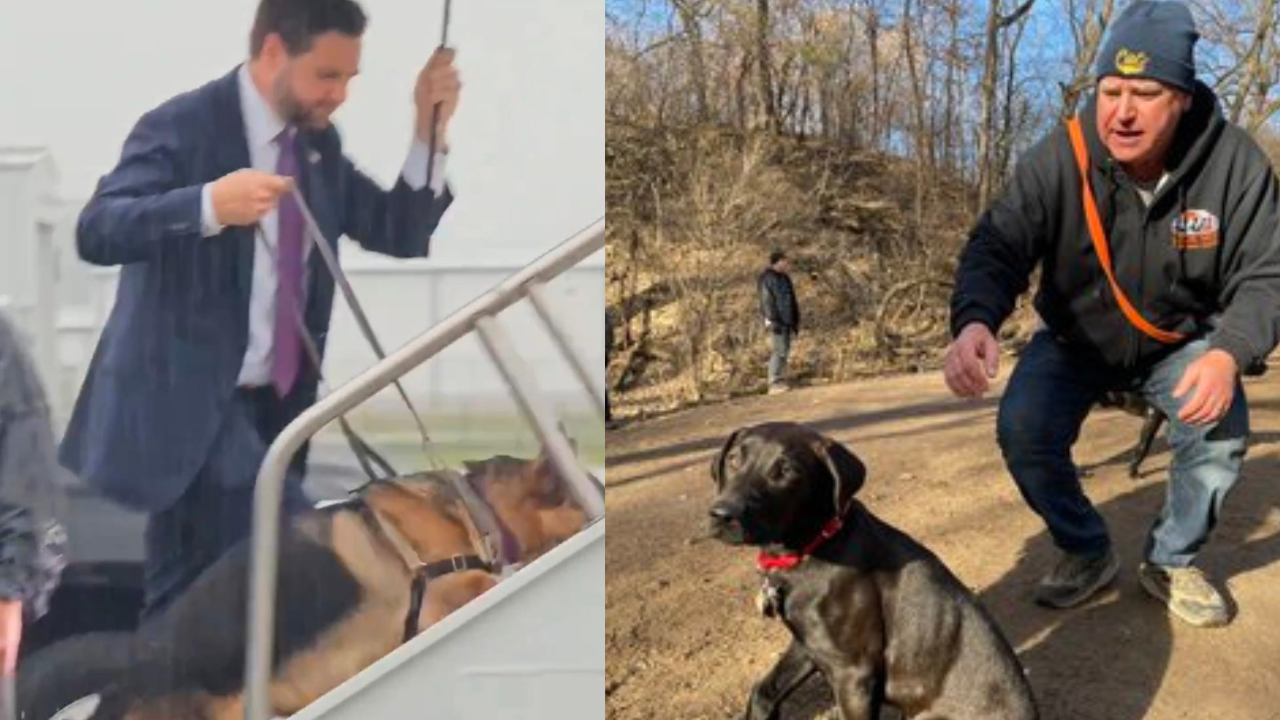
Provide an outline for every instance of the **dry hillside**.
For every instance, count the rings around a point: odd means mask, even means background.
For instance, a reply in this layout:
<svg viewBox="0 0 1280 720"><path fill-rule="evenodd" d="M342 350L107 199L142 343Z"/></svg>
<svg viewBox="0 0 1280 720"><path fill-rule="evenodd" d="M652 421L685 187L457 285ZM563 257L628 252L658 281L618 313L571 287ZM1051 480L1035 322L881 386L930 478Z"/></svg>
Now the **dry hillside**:
<svg viewBox="0 0 1280 720"><path fill-rule="evenodd" d="M916 196L918 168L914 163L875 152L845 150L827 142L711 129L661 131L610 121L607 140L609 306L621 320L610 375L620 416L644 415L763 389L768 342L756 309L755 280L772 248L784 248L794 256L794 274L804 325L793 355L793 373L803 383L840 381L867 374L932 367L945 346L948 286L955 258L973 219L973 193L953 178L933 177L926 196Z"/></svg>

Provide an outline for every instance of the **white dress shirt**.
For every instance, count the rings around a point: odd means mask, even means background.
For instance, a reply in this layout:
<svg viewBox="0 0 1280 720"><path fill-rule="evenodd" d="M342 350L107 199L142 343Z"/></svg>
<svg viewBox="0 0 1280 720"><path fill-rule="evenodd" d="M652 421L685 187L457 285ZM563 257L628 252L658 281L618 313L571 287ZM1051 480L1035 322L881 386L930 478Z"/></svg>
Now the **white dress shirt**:
<svg viewBox="0 0 1280 720"><path fill-rule="evenodd" d="M261 223L266 242L271 248L270 254L256 238L249 315L249 342L238 381L239 386L254 387L270 384L278 276L272 256L277 246L278 224L277 211L273 208L262 218ZM259 93L253 83L246 63L239 68L238 83L244 124L252 169L275 174L279 152L275 139L285 127L284 123ZM426 186L427 158L430 152L427 145L415 137L401 172L406 183L415 191ZM202 188L202 227L205 238L216 235L224 229L217 222L212 205L210 182ZM432 188L437 198L443 193L445 154L437 151L432 176ZM299 163L314 161L310 158L299 157ZM310 243L303 242L309 254Z"/></svg>

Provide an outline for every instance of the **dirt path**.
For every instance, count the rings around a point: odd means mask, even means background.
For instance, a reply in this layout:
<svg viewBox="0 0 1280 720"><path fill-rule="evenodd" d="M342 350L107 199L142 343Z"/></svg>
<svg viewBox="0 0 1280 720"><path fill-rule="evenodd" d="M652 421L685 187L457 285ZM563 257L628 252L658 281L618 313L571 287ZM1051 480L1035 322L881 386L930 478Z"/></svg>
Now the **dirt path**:
<svg viewBox="0 0 1280 720"><path fill-rule="evenodd" d="M1122 455L1137 436L1138 420L1113 411L1098 411L1086 422L1076 460L1092 472L1085 487L1107 519L1124 563L1121 578L1110 592L1086 607L1064 612L1042 610L1028 601L1032 585L1054 555L1039 519L1026 509L1004 469L994 439L995 399L968 404L950 398L938 375L911 376L755 398L683 413L612 433L608 440L607 699L608 720L722 720L740 714L752 681L767 670L786 642L785 630L753 612L752 600L757 583L750 551L697 540L712 493L707 466L723 439L736 427L769 419L807 422L854 449L869 466L869 478L859 497L873 512L924 542L979 594L1019 652L1047 720L1280 720L1280 397L1280 376L1272 375L1249 384L1254 434L1243 479L1228 501L1215 536L1201 556L1201 565L1226 580L1240 611L1232 626L1218 630L1194 630L1171 618L1141 591L1134 576L1145 532L1162 501L1169 455L1160 439L1137 482L1127 478Z"/></svg>

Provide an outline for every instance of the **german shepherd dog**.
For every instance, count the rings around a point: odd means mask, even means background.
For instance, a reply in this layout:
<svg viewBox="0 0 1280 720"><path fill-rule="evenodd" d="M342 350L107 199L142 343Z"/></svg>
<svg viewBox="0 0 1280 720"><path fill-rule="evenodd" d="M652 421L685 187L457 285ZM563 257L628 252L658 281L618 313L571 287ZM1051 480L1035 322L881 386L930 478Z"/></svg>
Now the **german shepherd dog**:
<svg viewBox="0 0 1280 720"><path fill-rule="evenodd" d="M528 563L584 528L589 519L545 451L533 461L503 456L465 464L465 473L433 472L370 483L346 502L298 515L281 532L270 708L278 716L290 716L499 582L503 570ZM39 702L21 693L21 684L49 686L57 680L41 667L101 663L112 668L111 678L90 692L100 694L93 720L239 720L242 716L249 545L244 541L207 570L169 609L123 640L119 634L79 636L47 651L53 656L41 662L38 655L22 671L33 676L28 684L20 677L20 703ZM481 530L486 522L497 536L491 551ZM48 709L19 716L46 720Z"/></svg>

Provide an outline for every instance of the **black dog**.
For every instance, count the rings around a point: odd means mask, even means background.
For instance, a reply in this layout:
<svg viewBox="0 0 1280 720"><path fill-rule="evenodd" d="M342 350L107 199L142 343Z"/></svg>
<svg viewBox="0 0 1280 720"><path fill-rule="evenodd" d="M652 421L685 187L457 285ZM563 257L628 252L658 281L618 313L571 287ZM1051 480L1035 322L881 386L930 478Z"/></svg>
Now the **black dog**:
<svg viewBox="0 0 1280 720"><path fill-rule="evenodd" d="M780 702L817 671L829 682L844 720L875 720L883 706L894 707L906 718L961 720L1034 720L1038 716L1031 690L1013 650L967 588L929 550L874 516L853 497L865 481L865 467L849 450L806 427L787 423L768 423L733 432L713 463L712 472L719 493L710 510L713 536L728 543L761 546L759 564L766 578L761 595L762 611L783 620L794 640L774 668L754 687L745 717L749 720L777 719Z"/></svg>
<svg viewBox="0 0 1280 720"><path fill-rule="evenodd" d="M1140 466L1149 453L1156 434L1168 418L1161 410L1150 404L1140 392L1119 390L1104 391L1097 403L1100 407L1118 409L1128 414L1142 418L1143 422L1137 442L1130 452L1130 459L1127 467L1129 476L1136 479L1140 474ZM1240 372L1244 378L1261 377L1267 373L1268 367L1265 360L1251 362Z"/></svg>

